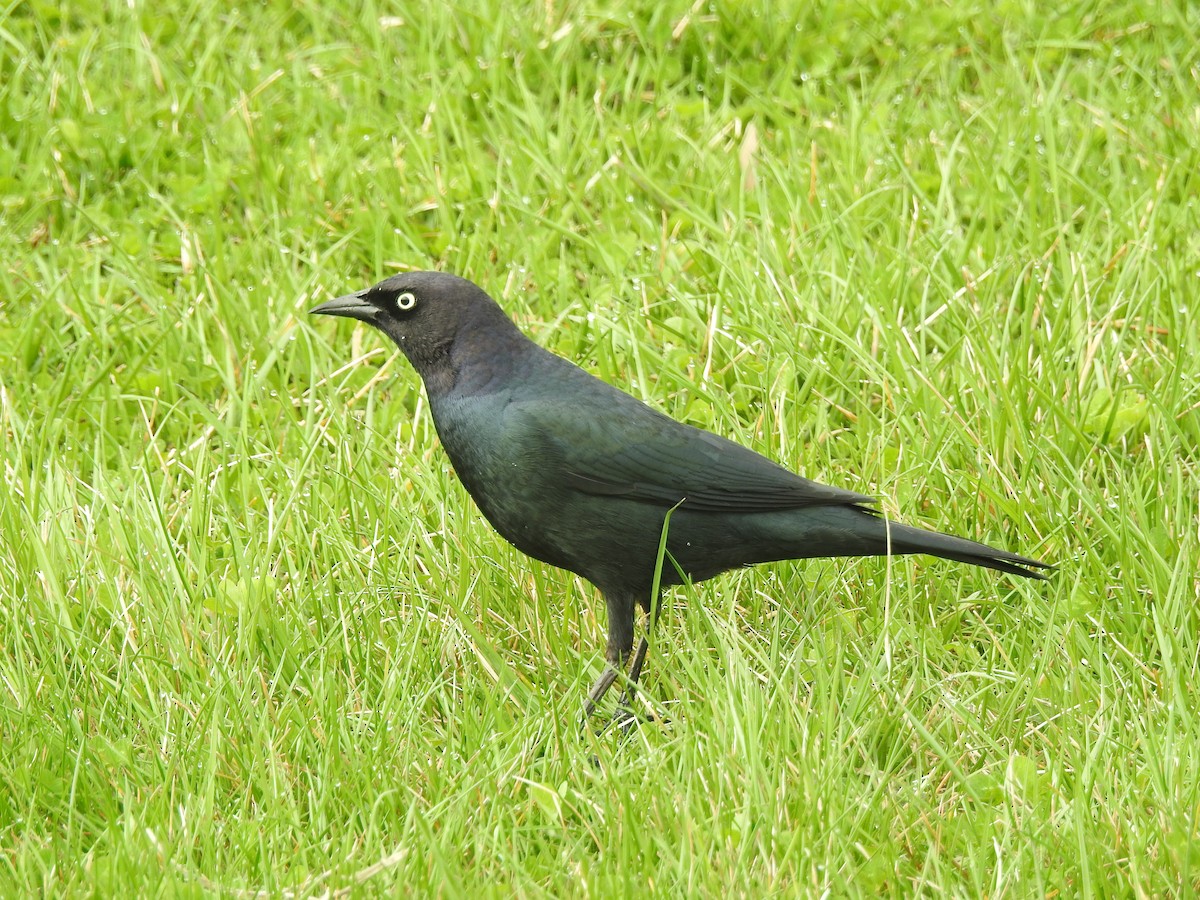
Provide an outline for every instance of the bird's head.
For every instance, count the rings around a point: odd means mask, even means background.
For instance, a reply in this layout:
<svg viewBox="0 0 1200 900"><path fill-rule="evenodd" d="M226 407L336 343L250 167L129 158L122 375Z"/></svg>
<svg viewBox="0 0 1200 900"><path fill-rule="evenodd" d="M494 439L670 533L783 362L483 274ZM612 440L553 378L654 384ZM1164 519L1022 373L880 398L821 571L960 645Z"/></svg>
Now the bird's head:
<svg viewBox="0 0 1200 900"><path fill-rule="evenodd" d="M448 363L453 346L464 332L481 328L491 332L516 329L496 303L481 289L470 281L451 274L436 272L410 272L395 275L367 289L335 298L312 308L309 313L353 318L374 326L391 337L418 371L427 381Z"/></svg>

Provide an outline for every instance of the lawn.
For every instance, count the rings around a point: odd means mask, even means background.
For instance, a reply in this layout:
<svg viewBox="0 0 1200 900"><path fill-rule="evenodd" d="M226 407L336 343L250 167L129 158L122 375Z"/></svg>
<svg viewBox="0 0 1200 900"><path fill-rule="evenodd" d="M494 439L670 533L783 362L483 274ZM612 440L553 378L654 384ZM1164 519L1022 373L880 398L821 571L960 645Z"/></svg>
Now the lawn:
<svg viewBox="0 0 1200 900"><path fill-rule="evenodd" d="M697 3L225 4L29 0L0 13L0 896L529 896L723 895L1081 897L1188 895L1200 885L1200 525L1200 43L1200 12L1190 4L981 2ZM440 451L418 378L381 334L304 312L320 301L414 267L451 270L483 285L536 341L676 417L731 437L817 480L874 494L890 516L1056 562L1057 574L1041 584L925 557L776 563L671 592L660 618L641 696L655 717L630 734L579 732L583 695L603 664L604 604L586 581L524 558L488 528Z"/></svg>

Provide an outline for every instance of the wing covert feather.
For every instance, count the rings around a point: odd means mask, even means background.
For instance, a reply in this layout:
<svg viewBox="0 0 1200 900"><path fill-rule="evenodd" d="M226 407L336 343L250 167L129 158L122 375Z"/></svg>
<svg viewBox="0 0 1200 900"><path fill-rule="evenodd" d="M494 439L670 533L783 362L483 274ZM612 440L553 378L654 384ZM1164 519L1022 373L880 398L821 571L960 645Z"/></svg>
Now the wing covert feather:
<svg viewBox="0 0 1200 900"><path fill-rule="evenodd" d="M811 506L874 503L869 496L813 482L740 445L712 433L677 422L629 396L620 395L630 402L608 405L538 401L514 404L509 408L523 419L523 427L536 431L540 443L551 451L546 458L558 460L559 475L569 487L591 495L618 497L670 507L683 500L688 510L733 513L796 509Z"/></svg>

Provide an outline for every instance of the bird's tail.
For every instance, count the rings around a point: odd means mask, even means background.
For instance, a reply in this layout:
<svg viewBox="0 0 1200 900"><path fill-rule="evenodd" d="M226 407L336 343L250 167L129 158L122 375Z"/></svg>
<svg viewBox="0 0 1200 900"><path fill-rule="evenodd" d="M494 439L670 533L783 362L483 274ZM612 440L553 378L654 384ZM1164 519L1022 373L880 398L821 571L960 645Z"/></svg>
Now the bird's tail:
<svg viewBox="0 0 1200 900"><path fill-rule="evenodd" d="M1038 570L1052 571L1052 565L962 538L938 532L925 530L895 522L878 519L879 525L885 529L886 538L893 554L926 554L996 570L1006 573L1036 579L1043 579L1047 576Z"/></svg>

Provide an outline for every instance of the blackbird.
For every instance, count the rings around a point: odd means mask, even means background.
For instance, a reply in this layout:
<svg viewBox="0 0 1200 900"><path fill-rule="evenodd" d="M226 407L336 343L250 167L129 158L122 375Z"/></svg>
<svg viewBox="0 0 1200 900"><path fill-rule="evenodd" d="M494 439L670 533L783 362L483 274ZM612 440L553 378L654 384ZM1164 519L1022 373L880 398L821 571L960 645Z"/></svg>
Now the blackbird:
<svg viewBox="0 0 1200 900"><path fill-rule="evenodd" d="M316 306L311 313L353 318L380 329L396 343L423 380L437 433L458 477L494 529L524 554L579 574L601 590L608 613L607 666L588 694L584 721L624 669L633 647L635 608L653 614L656 567L660 589L688 581L699 582L736 567L794 558L926 554L1030 578L1042 578L1049 564L969 540L890 521L874 510L870 496L813 482L740 445L712 433L676 421L529 340L486 292L470 281L444 272L409 272ZM625 709L641 671L648 643L643 636L631 664L620 709ZM665 561L658 553L666 524Z"/></svg>

